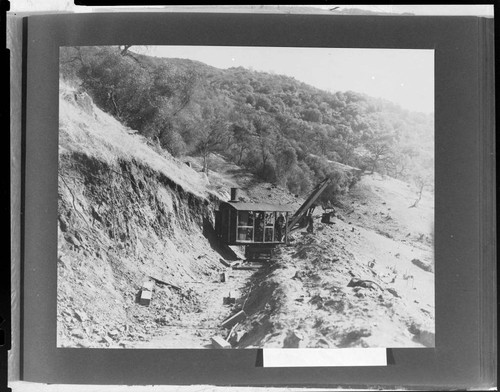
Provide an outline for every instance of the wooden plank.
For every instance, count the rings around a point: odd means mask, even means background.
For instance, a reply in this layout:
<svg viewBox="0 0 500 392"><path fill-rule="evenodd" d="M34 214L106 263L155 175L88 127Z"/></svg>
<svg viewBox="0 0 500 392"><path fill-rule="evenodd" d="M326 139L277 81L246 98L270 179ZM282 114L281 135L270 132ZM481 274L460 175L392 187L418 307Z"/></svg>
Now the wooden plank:
<svg viewBox="0 0 500 392"><path fill-rule="evenodd" d="M219 336L215 336L211 338L212 346L213 344L214 348L223 349L231 348L231 346L226 340Z"/></svg>
<svg viewBox="0 0 500 392"><path fill-rule="evenodd" d="M222 258L219 259L219 260L223 265L227 267L231 267L232 264L226 260Z"/></svg>
<svg viewBox="0 0 500 392"><path fill-rule="evenodd" d="M246 317L246 313L242 310L222 322L221 326L225 328L230 328L235 324L245 319Z"/></svg>
<svg viewBox="0 0 500 392"><path fill-rule="evenodd" d="M246 266L242 265L244 266L237 266L233 267L233 270L258 270L263 267L261 266Z"/></svg>
<svg viewBox="0 0 500 392"><path fill-rule="evenodd" d="M231 329L228 334L226 338L226 340L229 340L236 327L240 324L236 323Z"/></svg>
<svg viewBox="0 0 500 392"><path fill-rule="evenodd" d="M152 294L152 292L147 290L143 290L141 291L140 304L142 305L149 306L151 300Z"/></svg>
<svg viewBox="0 0 500 392"><path fill-rule="evenodd" d="M181 290L181 288L169 282L164 281L159 279L152 276L150 276L150 278L159 283L165 285L167 285L174 288L174 289Z"/></svg>

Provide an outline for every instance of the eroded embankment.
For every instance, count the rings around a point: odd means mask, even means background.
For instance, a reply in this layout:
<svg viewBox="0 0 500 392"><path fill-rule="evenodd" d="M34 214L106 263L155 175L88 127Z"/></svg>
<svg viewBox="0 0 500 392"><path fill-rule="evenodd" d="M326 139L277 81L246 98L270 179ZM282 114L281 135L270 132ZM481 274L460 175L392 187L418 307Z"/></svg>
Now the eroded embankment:
<svg viewBox="0 0 500 392"><path fill-rule="evenodd" d="M78 152L60 155L59 177L58 278L58 345L107 346L146 338L149 333L163 324L179 318L183 313L196 310L201 304L198 295L182 283L214 278L220 270L219 255L210 246L204 231L213 218L209 200L188 192L164 175L134 160L118 160L115 166ZM151 277L172 284L155 291L155 296L149 307L140 306L138 299L143 282Z"/></svg>

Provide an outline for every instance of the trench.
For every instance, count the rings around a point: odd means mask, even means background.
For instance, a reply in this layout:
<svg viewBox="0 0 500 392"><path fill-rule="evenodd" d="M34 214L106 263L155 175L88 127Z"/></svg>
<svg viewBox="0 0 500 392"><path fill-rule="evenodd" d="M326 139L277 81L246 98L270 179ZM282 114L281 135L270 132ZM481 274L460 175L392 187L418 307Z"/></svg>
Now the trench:
<svg viewBox="0 0 500 392"><path fill-rule="evenodd" d="M219 337L229 342L232 348L243 348L257 344L269 331L269 323L262 319L257 323L241 326L245 324L246 319L229 327L222 327L223 322L242 310L246 313L247 319L251 319L253 315L259 312L265 307L272 295L274 288L260 286L272 268L268 265L263 265L258 271L226 269L226 282L212 281L190 286L202 300L198 308L190 312L185 312L177 322L164 325L159 329L150 341L134 343L133 348L213 348L212 337ZM232 339L237 331L243 331L247 333L238 343ZM234 298L234 304L224 304L224 297Z"/></svg>

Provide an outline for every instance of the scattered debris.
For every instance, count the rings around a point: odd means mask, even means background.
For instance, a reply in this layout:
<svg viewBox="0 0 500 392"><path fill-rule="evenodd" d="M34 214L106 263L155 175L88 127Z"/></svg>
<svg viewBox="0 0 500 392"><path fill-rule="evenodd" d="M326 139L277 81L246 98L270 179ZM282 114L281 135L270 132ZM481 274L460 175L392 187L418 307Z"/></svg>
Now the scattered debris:
<svg viewBox="0 0 500 392"><path fill-rule="evenodd" d="M347 287L360 287L364 288L375 289L375 285L376 286L382 290L384 289L377 283L373 281L369 280L364 280L357 278L352 278L350 282L348 283Z"/></svg>
<svg viewBox="0 0 500 392"><path fill-rule="evenodd" d="M160 318L155 318L154 320L157 324L162 325L164 326L168 324L168 321L166 317L158 317Z"/></svg>
<svg viewBox="0 0 500 392"><path fill-rule="evenodd" d="M66 238L68 242L69 242L75 246L80 247L78 246L82 246L81 245L80 241L72 234L69 234Z"/></svg>
<svg viewBox="0 0 500 392"><path fill-rule="evenodd" d="M377 230L378 233L390 239L391 239L395 238L390 234L382 230Z"/></svg>
<svg viewBox="0 0 500 392"><path fill-rule="evenodd" d="M103 336L105 337L102 337L101 341L102 343L113 344L113 340L109 337L107 336Z"/></svg>
<svg viewBox="0 0 500 392"><path fill-rule="evenodd" d="M316 343L314 347L317 348L330 348L331 346L331 345L326 339L322 338L316 342Z"/></svg>
<svg viewBox="0 0 500 392"><path fill-rule="evenodd" d="M68 228L68 223L64 216L60 215L62 216L59 216L59 220L61 231L66 232Z"/></svg>
<svg viewBox="0 0 500 392"><path fill-rule="evenodd" d="M395 289L391 288L386 288L386 292L387 291L393 295L394 296L398 298L401 298Z"/></svg>
<svg viewBox="0 0 500 392"><path fill-rule="evenodd" d="M173 284L169 282L167 282L163 280L161 280L152 276L149 277L154 280L156 282L160 284L169 286L177 290L181 291L181 289L180 287Z"/></svg>
<svg viewBox="0 0 500 392"><path fill-rule="evenodd" d="M82 329L74 329L71 333L71 335L76 337L82 339L85 337L84 332Z"/></svg>
<svg viewBox="0 0 500 392"><path fill-rule="evenodd" d="M88 319L88 318L87 314L83 311L81 311L75 310L75 316L79 321L84 322Z"/></svg>
<svg viewBox="0 0 500 392"><path fill-rule="evenodd" d="M430 264L422 261L419 259L415 258L411 260L412 263L425 271L429 272L433 272L433 266Z"/></svg>

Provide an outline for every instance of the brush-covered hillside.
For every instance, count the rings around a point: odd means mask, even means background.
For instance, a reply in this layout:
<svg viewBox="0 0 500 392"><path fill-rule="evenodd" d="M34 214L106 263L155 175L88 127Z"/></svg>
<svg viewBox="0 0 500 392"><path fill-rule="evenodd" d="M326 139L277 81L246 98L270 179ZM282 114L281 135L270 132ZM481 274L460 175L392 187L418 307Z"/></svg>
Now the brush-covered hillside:
<svg viewBox="0 0 500 392"><path fill-rule="evenodd" d="M354 179L331 166L330 161L357 167L370 173L376 171L408 182L433 187L433 116L420 113L412 113L390 102L350 91L331 93L310 86L288 76L253 71L241 67L222 70L189 59L157 58L133 53L134 47L69 47L61 49L61 74L64 79L73 81L91 96L97 106L175 156L189 155L202 157L206 171L211 154L220 153L227 160L253 173L262 180L283 186L295 194L305 194L320 180L329 175L337 180L324 194L325 200L346 191Z"/></svg>

